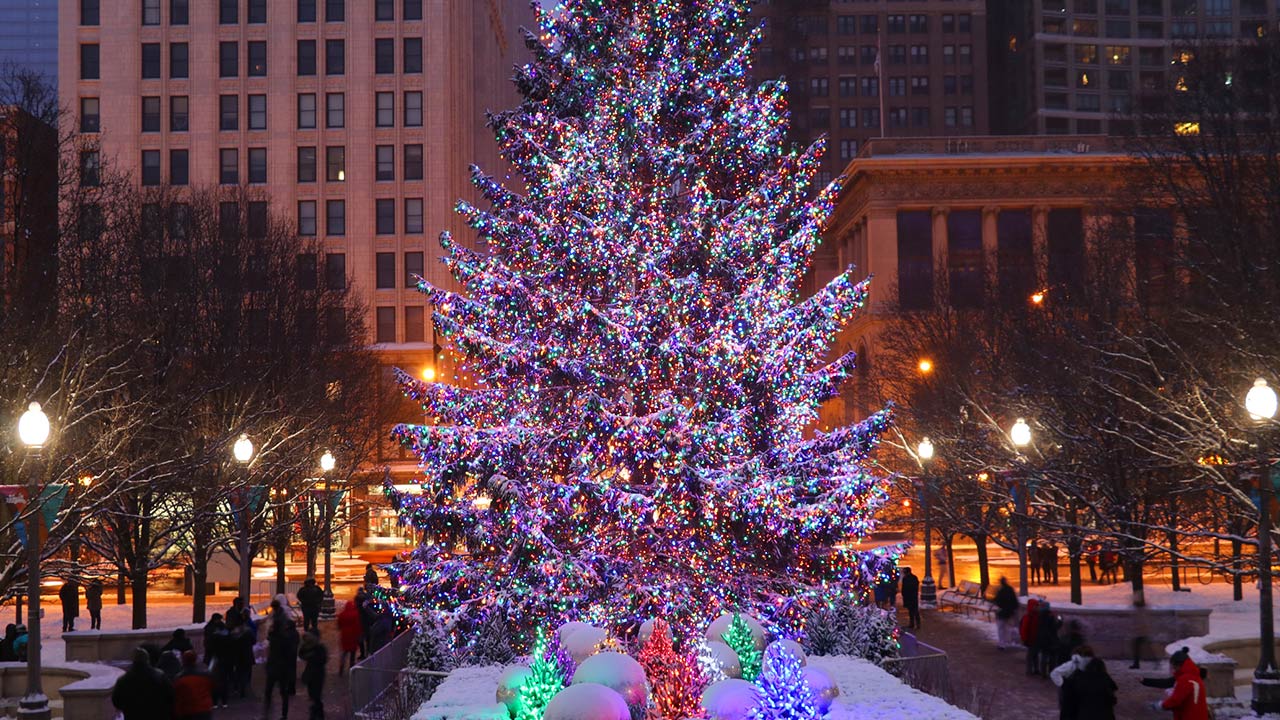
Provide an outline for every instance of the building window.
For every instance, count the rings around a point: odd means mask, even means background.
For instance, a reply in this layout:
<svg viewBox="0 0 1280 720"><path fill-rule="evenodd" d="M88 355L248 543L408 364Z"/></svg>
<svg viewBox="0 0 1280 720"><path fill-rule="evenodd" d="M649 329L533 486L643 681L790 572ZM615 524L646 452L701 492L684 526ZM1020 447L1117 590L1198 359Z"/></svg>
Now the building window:
<svg viewBox="0 0 1280 720"><path fill-rule="evenodd" d="M316 148L313 146L307 146L297 148L297 182L302 183L314 183L317 179L317 170L316 165L317 161Z"/></svg>
<svg viewBox="0 0 1280 720"><path fill-rule="evenodd" d="M99 52L100 48L98 44L81 44L80 49L80 78L83 80L95 80L100 78Z"/></svg>
<svg viewBox="0 0 1280 720"><path fill-rule="evenodd" d="M1173 217L1167 209L1139 208L1134 215L1134 260L1138 299L1145 307L1157 307L1165 305L1170 299L1173 282L1173 268L1170 260L1172 256L1174 226Z"/></svg>
<svg viewBox="0 0 1280 720"><path fill-rule="evenodd" d="M825 77L811 77L809 80L809 92L811 96L820 97L827 97L829 90L829 80Z"/></svg>
<svg viewBox="0 0 1280 720"><path fill-rule="evenodd" d="M977 308L983 305L984 277L982 243L982 219L980 210L953 210L947 215L948 245L947 257L949 301L954 308Z"/></svg>
<svg viewBox="0 0 1280 720"><path fill-rule="evenodd" d="M317 17L316 10L316 0L297 0L297 22L302 23L315 22Z"/></svg>
<svg viewBox="0 0 1280 720"><path fill-rule="evenodd" d="M170 69L169 76L173 79L184 79L189 77L189 51L187 43L170 43Z"/></svg>
<svg viewBox="0 0 1280 720"><path fill-rule="evenodd" d="M953 128L957 127L958 119L957 108L953 106L944 107L944 127L949 128Z"/></svg>
<svg viewBox="0 0 1280 720"><path fill-rule="evenodd" d="M170 99L170 132L187 132L189 128L189 98L186 96L172 96Z"/></svg>
<svg viewBox="0 0 1280 720"><path fill-rule="evenodd" d="M141 128L142 132L159 132L161 127L160 112L160 97L141 97L142 116L141 121Z"/></svg>
<svg viewBox="0 0 1280 720"><path fill-rule="evenodd" d="M856 108L841 108L839 112L839 122L841 128L849 129L857 127L857 116L858 112Z"/></svg>
<svg viewBox="0 0 1280 720"><path fill-rule="evenodd" d="M327 253L325 257L325 283L327 288L331 290L342 290L346 288L347 284L346 273L345 254L341 253Z"/></svg>
<svg viewBox="0 0 1280 720"><path fill-rule="evenodd" d="M247 11L247 22L251 24L263 24L267 22L267 0L248 0Z"/></svg>
<svg viewBox="0 0 1280 720"><path fill-rule="evenodd" d="M98 26L100 23L100 5L99 0L81 0L80 5L80 25L85 26Z"/></svg>
<svg viewBox="0 0 1280 720"><path fill-rule="evenodd" d="M404 146L404 154L403 171L405 180L423 180L423 145L419 144L408 144Z"/></svg>
<svg viewBox="0 0 1280 720"><path fill-rule="evenodd" d="M332 40L325 40L326 59L325 66L326 75L343 75L345 71L345 49L343 40Z"/></svg>
<svg viewBox="0 0 1280 720"><path fill-rule="evenodd" d="M233 148L224 148L219 151L220 165L220 170L219 183L226 185L235 185L239 183L238 150Z"/></svg>
<svg viewBox="0 0 1280 720"><path fill-rule="evenodd" d="M141 77L144 79L157 79L161 77L161 52L159 43L143 43L141 47Z"/></svg>
<svg viewBox="0 0 1280 720"><path fill-rule="evenodd" d="M169 8L170 10L170 25L179 26L184 26L189 24L189 0L170 0Z"/></svg>
<svg viewBox="0 0 1280 720"><path fill-rule="evenodd" d="M852 76L841 76L838 81L838 92L841 97L853 97L857 95L857 78Z"/></svg>
<svg viewBox="0 0 1280 720"><path fill-rule="evenodd" d="M1084 282L1084 239L1082 211L1078 208L1070 209L1051 209L1048 214L1047 248L1048 254L1048 281L1053 291L1061 291L1069 302L1081 298Z"/></svg>
<svg viewBox="0 0 1280 720"><path fill-rule="evenodd" d="M253 201L248 203L247 215L248 235L251 239L265 239L268 227L268 204L264 201Z"/></svg>
<svg viewBox="0 0 1280 720"><path fill-rule="evenodd" d="M345 182L345 146L331 146L326 148L326 180L329 182Z"/></svg>
<svg viewBox="0 0 1280 720"><path fill-rule="evenodd" d="M898 128L905 128L908 124L908 113L906 108L899 107L889 109L889 127Z"/></svg>
<svg viewBox="0 0 1280 720"><path fill-rule="evenodd" d="M879 56L879 52L877 46L868 45L860 46L859 53L859 64L869 67L873 67L876 63Z"/></svg>
<svg viewBox="0 0 1280 720"><path fill-rule="evenodd" d="M928 76L912 76L911 81L912 95L922 95L927 96L929 93L929 80Z"/></svg>
<svg viewBox="0 0 1280 720"><path fill-rule="evenodd" d="M879 108L862 108L862 128L879 128L881 123Z"/></svg>
<svg viewBox="0 0 1280 720"><path fill-rule="evenodd" d="M344 0L325 0L325 22L343 22L345 19L345 5Z"/></svg>
<svg viewBox="0 0 1280 720"><path fill-rule="evenodd" d="M423 306L410 306L404 308L405 316L405 342L410 343L418 343L425 342L425 314Z"/></svg>
<svg viewBox="0 0 1280 720"><path fill-rule="evenodd" d="M421 91L409 91L404 93L404 125L407 127L421 127L423 123L423 96Z"/></svg>
<svg viewBox="0 0 1280 720"><path fill-rule="evenodd" d="M142 150L141 171L141 184L144 186L157 186L161 184L160 150Z"/></svg>
<svg viewBox="0 0 1280 720"><path fill-rule="evenodd" d="M423 47L421 38L403 38L403 72L407 74L417 74L423 72Z"/></svg>
<svg viewBox="0 0 1280 720"><path fill-rule="evenodd" d="M394 146L390 145L378 145L375 150L376 160L376 181L395 181L394 162Z"/></svg>
<svg viewBox="0 0 1280 720"><path fill-rule="evenodd" d="M944 82L943 87L944 95L950 96L957 94L957 79L955 75L946 75L943 79Z"/></svg>
<svg viewBox="0 0 1280 720"><path fill-rule="evenodd" d="M146 26L159 25L161 21L161 7L160 0L143 0L142 5L142 25Z"/></svg>
<svg viewBox="0 0 1280 720"><path fill-rule="evenodd" d="M862 15L860 18L860 32L864 34L878 34L878 15Z"/></svg>
<svg viewBox="0 0 1280 720"><path fill-rule="evenodd" d="M316 54L316 40L299 40L297 43L297 74L300 76L313 76L317 73Z"/></svg>
<svg viewBox="0 0 1280 720"><path fill-rule="evenodd" d="M898 252L899 304L903 310L923 309L933 307L933 274L932 221L930 211L898 211L897 216L897 248Z"/></svg>
<svg viewBox="0 0 1280 720"><path fill-rule="evenodd" d="M864 77L860 79L861 92L864 97L877 97L879 94L879 79L876 77Z"/></svg>
<svg viewBox="0 0 1280 720"><path fill-rule="evenodd" d="M220 24L234 24L238 23L238 0L219 0L219 20Z"/></svg>
<svg viewBox="0 0 1280 720"><path fill-rule="evenodd" d="M267 47L265 41L252 41L248 43L248 75L251 77L259 77L266 76L267 72Z"/></svg>
<svg viewBox="0 0 1280 720"><path fill-rule="evenodd" d="M189 151L184 149L175 149L170 151L170 184L177 186L186 186L189 182Z"/></svg>
<svg viewBox="0 0 1280 720"><path fill-rule="evenodd" d="M298 95L297 108L297 124L299 129L312 129L316 128L316 95L313 93L303 93Z"/></svg>
<svg viewBox="0 0 1280 720"><path fill-rule="evenodd" d="M376 202L376 233L382 235L395 234L395 199L378 199ZM390 278L387 282L391 283L393 282ZM393 287L392 283L386 287Z"/></svg>
<svg viewBox="0 0 1280 720"><path fill-rule="evenodd" d="M376 289L395 289L395 252L379 252L375 254L376 280Z"/></svg>
<svg viewBox="0 0 1280 720"><path fill-rule="evenodd" d="M408 21L418 21L422 20L422 0L404 0L402 9L403 17L402 19Z"/></svg>
<svg viewBox="0 0 1280 720"><path fill-rule="evenodd" d="M100 158L97 151L82 151L80 155L79 170L80 168L80 185L84 187L90 187L100 185Z"/></svg>
<svg viewBox="0 0 1280 720"><path fill-rule="evenodd" d="M913 14L909 16L909 32L919 34L928 34L928 16L921 14Z"/></svg>
<svg viewBox="0 0 1280 720"><path fill-rule="evenodd" d="M328 200L326 203L326 234L330 236L341 236L345 235L345 201L341 200Z"/></svg>
<svg viewBox="0 0 1280 720"><path fill-rule="evenodd" d="M970 106L960 107L960 117L961 127L966 128L972 128L974 124L973 117L973 107Z"/></svg>
<svg viewBox="0 0 1280 720"><path fill-rule="evenodd" d="M424 276L424 253L415 251L404 253L405 274L404 283L404 288L416 288L417 284L417 278Z"/></svg>
<svg viewBox="0 0 1280 720"><path fill-rule="evenodd" d="M343 128L345 124L345 97L344 93L326 93L326 128Z"/></svg>
<svg viewBox="0 0 1280 720"><path fill-rule="evenodd" d="M972 45L961 45L959 48L959 60L961 65L970 65L972 62Z"/></svg>
<svg viewBox="0 0 1280 720"><path fill-rule="evenodd" d="M298 229L299 235L311 237L317 235L317 226L316 201L300 201L298 204Z"/></svg>
<svg viewBox="0 0 1280 720"><path fill-rule="evenodd" d="M86 133L95 133L100 131L100 103L99 98L93 97L91 98L81 98L80 103L80 131Z"/></svg>
<svg viewBox="0 0 1280 720"><path fill-rule="evenodd" d="M831 113L830 108L826 107L810 108L809 128L824 131L830 126L831 118Z"/></svg>
<svg viewBox="0 0 1280 720"><path fill-rule="evenodd" d="M395 343L396 307L376 307L376 335L375 342L380 343Z"/></svg>
<svg viewBox="0 0 1280 720"><path fill-rule="evenodd" d="M265 148L250 148L248 151L248 182L254 184L262 184L267 182L267 152Z"/></svg>
<svg viewBox="0 0 1280 720"><path fill-rule="evenodd" d="M218 236L224 240L234 240L240 233L240 206L233 202L218 203Z"/></svg>
<svg viewBox="0 0 1280 720"><path fill-rule="evenodd" d="M839 15L836 20L837 34L842 35L852 35L856 34L856 16L850 15Z"/></svg>
<svg viewBox="0 0 1280 720"><path fill-rule="evenodd" d="M887 30L889 34L902 34L906 32L907 24L905 15L895 14L891 14L886 17Z"/></svg>
<svg viewBox="0 0 1280 720"><path fill-rule="evenodd" d="M1026 210L1001 210L997 217L997 285L1001 305L1008 307L1019 307L1025 305L1035 288L1035 269L1033 246L1031 213Z"/></svg>
<svg viewBox="0 0 1280 720"><path fill-rule="evenodd" d="M851 139L842 139L840 142L840 157L842 161L849 161L856 157L858 149L858 141Z"/></svg>
<svg viewBox="0 0 1280 720"><path fill-rule="evenodd" d="M375 72L378 74L394 74L394 38L379 38L375 40Z"/></svg>
<svg viewBox="0 0 1280 720"><path fill-rule="evenodd" d="M404 200L405 216L405 234L422 234L424 229L423 200L420 198L409 198Z"/></svg>
<svg viewBox="0 0 1280 720"><path fill-rule="evenodd" d="M924 45L913 45L910 50L911 56L911 62L914 64L927 64L929 59L928 56L928 46Z"/></svg>
<svg viewBox="0 0 1280 720"><path fill-rule="evenodd" d="M905 64L907 61L907 48L903 45L891 45L888 49L888 64L895 65Z"/></svg>
<svg viewBox="0 0 1280 720"><path fill-rule="evenodd" d="M317 289L317 258L315 253L301 253L296 256L295 269L295 281L298 289L310 291Z"/></svg>
<svg viewBox="0 0 1280 720"><path fill-rule="evenodd" d="M390 92L376 92L376 127L394 127L394 93Z"/></svg>
<svg viewBox="0 0 1280 720"><path fill-rule="evenodd" d="M394 21L394 0L375 0L375 21Z"/></svg>
<svg viewBox="0 0 1280 720"><path fill-rule="evenodd" d="M248 107L248 130L267 130L267 95L257 94L255 95L249 95L247 99Z"/></svg>
<svg viewBox="0 0 1280 720"><path fill-rule="evenodd" d="M887 92L890 97L906 96L906 77L890 77L887 86Z"/></svg>
<svg viewBox="0 0 1280 720"><path fill-rule="evenodd" d="M238 66L238 43L234 41L224 41L219 43L219 69L220 77L238 77L239 73Z"/></svg>
<svg viewBox="0 0 1280 720"><path fill-rule="evenodd" d="M233 131L238 130L238 112L239 108L237 95L221 95L219 98L219 129L223 131Z"/></svg>
<svg viewBox="0 0 1280 720"><path fill-rule="evenodd" d="M955 30L955 14L943 14L941 18L942 33L953 33Z"/></svg>
<svg viewBox="0 0 1280 720"><path fill-rule="evenodd" d="M911 119L911 126L917 128L927 128L930 124L930 117L929 108L925 107L916 107L910 109Z"/></svg>

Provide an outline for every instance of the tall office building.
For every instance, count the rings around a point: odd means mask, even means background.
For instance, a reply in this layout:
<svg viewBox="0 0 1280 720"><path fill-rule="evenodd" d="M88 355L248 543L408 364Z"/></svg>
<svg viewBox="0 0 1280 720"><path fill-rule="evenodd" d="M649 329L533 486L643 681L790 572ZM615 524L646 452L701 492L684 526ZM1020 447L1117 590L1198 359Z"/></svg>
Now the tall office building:
<svg viewBox="0 0 1280 720"><path fill-rule="evenodd" d="M1277 3L1263 0L989 0L991 81L991 118L994 133L1096 134L1124 131L1124 116L1139 109L1144 96L1159 97L1178 84L1181 54L1199 42L1239 42L1258 38L1276 27Z"/></svg>
<svg viewBox="0 0 1280 720"><path fill-rule="evenodd" d="M31 69L40 73L51 83L56 81L58 61L57 45L58 35L58 0L0 0L0 64L11 64Z"/></svg>
<svg viewBox="0 0 1280 720"><path fill-rule="evenodd" d="M758 79L787 78L794 139L807 143L826 133L829 145L820 180L828 180L840 173L868 139L882 137L972 135L988 133L986 1L973 0L765 0L756 6L755 15L764 21L766 35L759 52L754 73Z"/></svg>
<svg viewBox="0 0 1280 720"><path fill-rule="evenodd" d="M295 219L299 233L322 241L325 256L317 261L327 282L348 283L368 309L369 340L384 362L388 402L397 402L393 366L449 381L457 373L434 333L427 298L414 288L415 274L447 287L452 281L439 259L438 233L448 230L465 243L476 236L452 210L458 198L477 199L468 177L469 162L500 174L505 172L483 113L510 108L518 100L508 78L525 55L518 28L533 21L525 0L134 0L130 2L74 0L65 4L59 22L60 97L78 131L99 138L101 158L133 172L141 185L245 185L268 192L275 212ZM373 511L366 534L355 541L395 545L400 533L393 511ZM388 439L377 462L405 480L415 476L416 462Z"/></svg>

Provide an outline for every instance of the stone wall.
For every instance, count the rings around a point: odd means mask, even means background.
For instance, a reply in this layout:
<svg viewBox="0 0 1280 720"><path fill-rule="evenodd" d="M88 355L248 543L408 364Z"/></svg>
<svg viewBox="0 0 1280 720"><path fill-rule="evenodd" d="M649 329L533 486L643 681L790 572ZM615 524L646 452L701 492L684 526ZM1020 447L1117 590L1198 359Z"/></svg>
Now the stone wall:
<svg viewBox="0 0 1280 720"><path fill-rule="evenodd" d="M1144 622L1135 621L1135 610L1131 608L1081 607L1065 605L1051 605L1054 614L1062 619L1064 627L1074 620L1080 624L1085 642L1092 647L1099 657L1132 660L1132 644L1136 628ZM1174 608L1146 607L1145 612L1146 640L1142 649L1142 658L1150 660L1165 658L1165 645L1178 638L1208 635L1210 608Z"/></svg>
<svg viewBox="0 0 1280 720"><path fill-rule="evenodd" d="M155 629L99 631L78 631L63 634L67 660L81 662L126 662L131 659L134 649L145 643L152 643L162 648L171 638L174 628ZM203 652L203 625L182 626L198 655Z"/></svg>
<svg viewBox="0 0 1280 720"><path fill-rule="evenodd" d="M106 665L68 662L70 663L43 664L41 678L43 689L52 704L61 706L61 712L54 713L70 720L114 720L117 714L109 698L116 681L122 674L122 670ZM0 699L15 701L26 694L26 663L6 662L0 664Z"/></svg>

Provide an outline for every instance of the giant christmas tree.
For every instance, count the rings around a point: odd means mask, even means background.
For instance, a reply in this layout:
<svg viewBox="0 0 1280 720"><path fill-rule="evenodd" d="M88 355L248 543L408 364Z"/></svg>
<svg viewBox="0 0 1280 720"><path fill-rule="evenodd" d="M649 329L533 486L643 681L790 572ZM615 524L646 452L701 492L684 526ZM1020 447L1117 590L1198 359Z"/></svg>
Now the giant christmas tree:
<svg viewBox="0 0 1280 720"><path fill-rule="evenodd" d="M556 12L539 14L542 34L528 36L536 58L516 74L523 104L492 122L502 151L523 182L504 183L477 170L474 177L490 208L459 207L485 242L477 252L443 237L446 262L465 291L457 293L423 284L433 303L435 324L474 379L469 387L401 378L433 422L396 431L421 456L423 495L392 495L404 518L428 538L401 570L403 600L472 622L497 609L522 631L568 618L619 624L658 615L687 626L724 611L741 609L790 625L813 599L865 583L867 563L847 546L868 531L885 486L863 463L888 419L885 413L831 432L814 431L818 408L852 371L853 356L830 357L832 336L866 300L867 286L853 268L807 299L797 293L836 190L833 185L807 201L823 148L793 149L784 140L788 122L781 83L754 84L746 74L760 31L749 23L748 0L567 0Z"/></svg>

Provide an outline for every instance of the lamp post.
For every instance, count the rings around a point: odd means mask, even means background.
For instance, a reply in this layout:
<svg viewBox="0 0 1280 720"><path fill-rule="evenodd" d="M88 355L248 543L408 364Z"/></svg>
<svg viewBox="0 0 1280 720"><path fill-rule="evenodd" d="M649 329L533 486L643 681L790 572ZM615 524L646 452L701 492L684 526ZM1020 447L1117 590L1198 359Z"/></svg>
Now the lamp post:
<svg viewBox="0 0 1280 720"><path fill-rule="evenodd" d="M1271 483L1268 451L1259 436L1258 449L1258 555L1260 622L1260 659L1253 676L1251 708L1259 715L1280 712L1280 674L1276 666L1271 566L1272 562L1270 505L1273 492ZM1277 410L1277 394L1263 379L1257 379L1245 396L1244 405L1252 421L1260 429L1275 417Z"/></svg>
<svg viewBox="0 0 1280 720"><path fill-rule="evenodd" d="M336 461L332 453L326 450L321 457L319 463L321 472L324 479L324 491L322 495L324 524L325 524L324 565L324 593L320 613L322 619L332 619L336 614L335 601L332 589L332 568L331 564L333 507L332 506L332 489L327 475L336 465Z"/></svg>
<svg viewBox="0 0 1280 720"><path fill-rule="evenodd" d="M250 604L251 596L250 590L251 576L250 537L250 497L246 491L242 495L243 503L240 509L241 521L239 544L240 565L239 580L240 587L239 594L244 600L246 607ZM246 434L241 434L233 446L233 458L243 466L247 467L254 457L255 447Z"/></svg>
<svg viewBox="0 0 1280 720"><path fill-rule="evenodd" d="M50 421L37 402L32 402L17 424L19 438L37 467L29 473L27 533L28 612L27 691L19 702L19 716L32 720L48 720L51 716L48 699L43 692L41 676L41 656L40 597L41 587L39 534L40 510L36 506L40 494L39 490L41 451L50 434Z"/></svg>
<svg viewBox="0 0 1280 720"><path fill-rule="evenodd" d="M1028 579L1026 525L1025 520L1028 504L1028 484L1026 478L1021 474L1015 481L1014 489L1017 518L1017 533L1019 568L1019 595L1024 597L1028 595ZM1018 418L1010 430L1010 439L1018 452L1017 459L1020 465L1024 462L1023 449L1030 445L1032 437L1031 428L1023 418ZM1019 490L1015 485L1020 482L1023 487Z"/></svg>
<svg viewBox="0 0 1280 720"><path fill-rule="evenodd" d="M935 582L932 576L931 513L931 481L928 470L934 455L934 446L928 437L924 437L917 447L917 457L922 469L922 485L921 500L924 517L924 575L921 582L921 604L928 606L936 606L936 591Z"/></svg>

